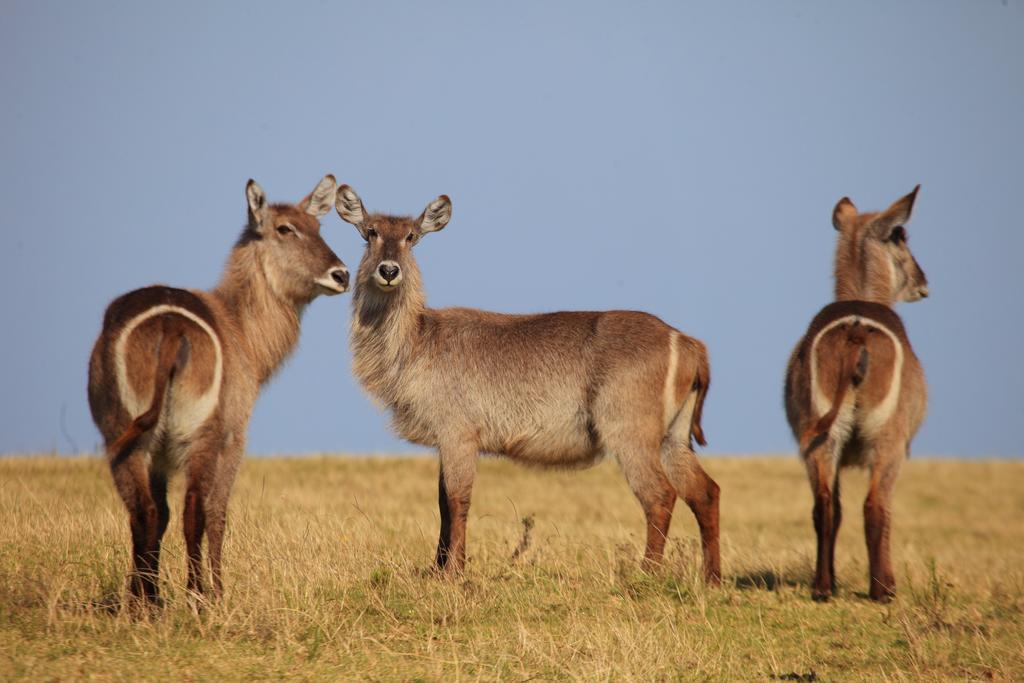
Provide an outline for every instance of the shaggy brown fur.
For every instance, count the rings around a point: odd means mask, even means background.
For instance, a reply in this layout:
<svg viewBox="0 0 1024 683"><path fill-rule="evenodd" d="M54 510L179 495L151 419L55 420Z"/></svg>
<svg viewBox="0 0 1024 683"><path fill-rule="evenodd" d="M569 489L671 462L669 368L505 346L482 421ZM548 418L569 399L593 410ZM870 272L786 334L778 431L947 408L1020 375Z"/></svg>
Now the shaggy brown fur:
<svg viewBox="0 0 1024 683"><path fill-rule="evenodd" d="M267 380L297 343L301 312L318 294L337 294L347 289L348 271L319 235L319 219L332 205L337 182L329 175L299 205L267 205L263 191L253 180L248 183L249 222L228 259L220 284L210 292L154 286L124 294L109 305L90 360L88 394L93 417L104 438L114 482L129 511L133 550L133 568L129 583L132 596L157 602L160 544L170 516L166 498L167 478L180 468L187 470L184 527L188 557L188 588L202 592L201 545L204 532L208 538L214 591L221 592L221 549L229 493L244 450L247 423L261 384Z"/></svg>
<svg viewBox="0 0 1024 683"><path fill-rule="evenodd" d="M866 537L870 562L870 597L886 601L894 594L895 584L889 549L890 501L896 477L926 411L927 397L923 372L899 318L891 307L896 301L915 301L927 296L927 279L908 248L905 223L909 220L918 188L884 212L860 214L847 197L834 208L833 223L839 234L835 260L836 301L820 311L792 354L786 375L785 402L788 419L806 465L814 499L813 518L819 544L812 597L825 601L835 590L834 548L841 517L839 494L839 470L846 466L857 465L871 467L870 491L864 505Z"/></svg>
<svg viewBox="0 0 1024 683"><path fill-rule="evenodd" d="M716 583L720 576L718 537L718 485L702 470L691 447L691 435L704 444L699 418L710 377L705 346L644 312L622 311L507 315L465 308L435 309L427 308L420 273L411 250L424 234L442 229L451 217L448 197L440 196L416 219L367 214L354 190L342 185L336 206L342 218L355 225L368 244L355 281L351 338L355 373L366 390L392 413L395 430L409 441L438 449L440 458L439 495L441 526L436 558L437 567L454 572L462 571L465 559L465 530L478 454L493 453L538 466L586 467L610 452L620 464L647 517L646 565L660 563L676 497L681 495L696 515L701 531L706 579Z"/></svg>

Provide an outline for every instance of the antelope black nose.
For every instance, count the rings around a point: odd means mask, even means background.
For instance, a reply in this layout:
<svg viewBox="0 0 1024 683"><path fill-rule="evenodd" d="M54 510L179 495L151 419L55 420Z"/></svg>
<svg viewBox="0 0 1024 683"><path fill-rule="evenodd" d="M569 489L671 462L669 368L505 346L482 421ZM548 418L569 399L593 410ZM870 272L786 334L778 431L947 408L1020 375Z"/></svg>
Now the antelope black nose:
<svg viewBox="0 0 1024 683"><path fill-rule="evenodd" d="M381 263L378 269L379 273L384 280L389 283L398 277L400 270L397 264L385 262L387 263Z"/></svg>
<svg viewBox="0 0 1024 683"><path fill-rule="evenodd" d="M331 278L343 288L347 288L349 281L349 273L347 269L343 268L335 268L330 273Z"/></svg>

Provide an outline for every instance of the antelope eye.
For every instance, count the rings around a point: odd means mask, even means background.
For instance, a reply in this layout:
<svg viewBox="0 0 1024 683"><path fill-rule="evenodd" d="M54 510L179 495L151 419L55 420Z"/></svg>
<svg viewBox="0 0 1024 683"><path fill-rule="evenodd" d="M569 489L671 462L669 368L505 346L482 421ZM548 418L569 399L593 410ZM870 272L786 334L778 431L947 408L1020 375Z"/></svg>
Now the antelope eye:
<svg viewBox="0 0 1024 683"><path fill-rule="evenodd" d="M412 243L415 241L415 233L410 232L406 239L407 242Z"/></svg>
<svg viewBox="0 0 1024 683"><path fill-rule="evenodd" d="M889 240L894 244L898 244L906 240L906 236L905 229L901 226L897 226L893 231L890 236Z"/></svg>
<svg viewBox="0 0 1024 683"><path fill-rule="evenodd" d="M276 227L278 234L282 235L286 235L290 233L294 234L294 230L291 226L286 224L283 224Z"/></svg>
<svg viewBox="0 0 1024 683"><path fill-rule="evenodd" d="M367 239L372 239L377 238L378 234L376 230L372 228L368 228L367 231Z"/></svg>

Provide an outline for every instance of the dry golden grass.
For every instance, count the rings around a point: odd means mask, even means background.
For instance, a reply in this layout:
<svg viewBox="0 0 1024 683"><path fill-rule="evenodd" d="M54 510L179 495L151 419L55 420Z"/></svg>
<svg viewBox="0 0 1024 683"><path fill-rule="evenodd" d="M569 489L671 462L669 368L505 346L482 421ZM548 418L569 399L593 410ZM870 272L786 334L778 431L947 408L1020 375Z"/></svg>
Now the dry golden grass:
<svg viewBox="0 0 1024 683"><path fill-rule="evenodd" d="M225 552L226 596L221 602L194 612L185 593L179 479L174 490L162 574L166 607L156 618L140 620L114 608L124 590L129 544L125 513L100 459L13 458L0 460L0 679L229 679L274 678L388 680L440 679L767 680L1024 680L1024 463L913 460L905 468L897 489L893 543L899 595L891 606L866 601L866 561L860 516L865 476L854 471L843 478L846 516L837 551L840 597L823 606L808 599L814 545L809 490L797 459L703 458L722 488L723 588L708 590L700 582L696 525L685 506L678 503L664 571L652 576L640 573L643 515L613 464L581 472L544 472L497 461L481 462L469 527L469 565L464 579L444 581L428 572L437 536L436 462L429 458L361 459L340 458L252 459L244 464L232 501ZM527 549L513 562L526 518L534 520Z"/></svg>

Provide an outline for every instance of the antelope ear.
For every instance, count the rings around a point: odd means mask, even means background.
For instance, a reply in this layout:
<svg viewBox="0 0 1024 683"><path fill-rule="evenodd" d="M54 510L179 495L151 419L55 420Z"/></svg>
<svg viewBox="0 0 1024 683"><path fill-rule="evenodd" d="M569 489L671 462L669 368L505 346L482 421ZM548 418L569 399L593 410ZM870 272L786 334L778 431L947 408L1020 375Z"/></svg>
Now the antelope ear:
<svg viewBox="0 0 1024 683"><path fill-rule="evenodd" d="M312 216L319 218L327 213L335 199L337 183L333 175L328 174L321 180L313 191L305 198L300 202L299 207Z"/></svg>
<svg viewBox="0 0 1024 683"><path fill-rule="evenodd" d="M843 197L837 204L834 209L832 219L833 226L837 231L841 231L844 225L847 225L858 213L856 208L852 201L847 197Z"/></svg>
<svg viewBox="0 0 1024 683"><path fill-rule="evenodd" d="M246 186L246 194L248 205L249 224L251 228L259 232L268 214L268 207L265 193L259 184L254 179L249 179Z"/></svg>
<svg viewBox="0 0 1024 683"><path fill-rule="evenodd" d="M920 185L917 185L912 192L898 200L891 206L879 215L872 223L872 231L877 238L884 241L889 239L894 229L905 224L909 221Z"/></svg>
<svg viewBox="0 0 1024 683"><path fill-rule="evenodd" d="M429 204L418 219L417 223L420 234L424 234L438 231L444 228L450 220L452 211L451 202L447 195L441 195Z"/></svg>
<svg viewBox="0 0 1024 683"><path fill-rule="evenodd" d="M367 216L360 198L354 190L349 186L344 184L338 187L335 200L335 207L340 217L345 221L355 226L363 238L367 239L367 232L364 224Z"/></svg>

